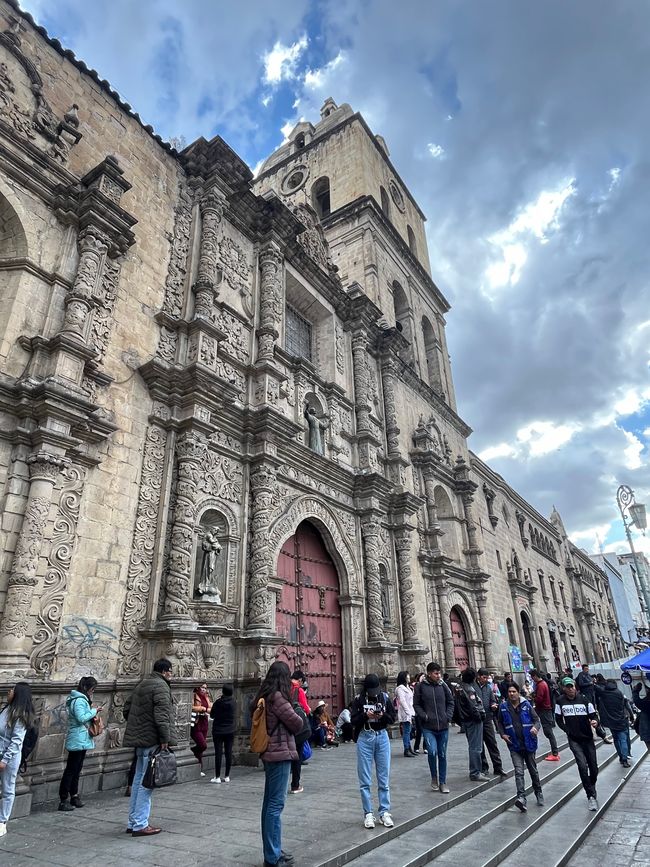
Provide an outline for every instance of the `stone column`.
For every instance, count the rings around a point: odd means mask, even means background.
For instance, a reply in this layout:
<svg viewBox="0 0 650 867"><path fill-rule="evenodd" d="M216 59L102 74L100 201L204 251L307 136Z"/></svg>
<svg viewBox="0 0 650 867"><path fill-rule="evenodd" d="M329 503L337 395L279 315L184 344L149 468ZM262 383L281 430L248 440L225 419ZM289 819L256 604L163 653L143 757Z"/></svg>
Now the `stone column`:
<svg viewBox="0 0 650 867"><path fill-rule="evenodd" d="M474 521L472 508L473 498L472 494L468 492L462 492L462 499L467 526L469 559L470 563L470 568L479 568L479 561L478 557L481 552L477 537L477 528Z"/></svg>
<svg viewBox="0 0 650 867"><path fill-rule="evenodd" d="M382 606L381 601L381 585L378 552L379 554L379 539L380 525L376 515L365 515L361 521L361 532L363 543L368 613L368 643L379 643L385 641Z"/></svg>
<svg viewBox="0 0 650 867"><path fill-rule="evenodd" d="M186 628L193 624L189 609L193 589L194 569L192 558L194 535L196 487L201 469L201 462L207 452L207 439L196 431L186 430L179 435L176 443L177 469L176 501L174 513L174 523L171 534L169 564L165 585L165 595L162 620L171 625L177 623Z"/></svg>
<svg viewBox="0 0 650 867"><path fill-rule="evenodd" d="M93 298L97 292L97 288L101 279L104 259L108 249L107 239L96 229L89 227L81 232L78 238L79 262L73 286L71 290L67 292L65 300L65 314L62 332L73 335L80 339L85 341L88 317L93 305Z"/></svg>
<svg viewBox="0 0 650 867"><path fill-rule="evenodd" d="M195 317L211 319L215 297L218 293L216 278L218 270L218 240L219 228L226 206L226 199L218 190L213 188L207 191L200 200L200 209L202 221L199 258L197 272L197 279L192 288L195 295Z"/></svg>
<svg viewBox="0 0 650 867"><path fill-rule="evenodd" d="M260 324L257 331L258 343L257 362L272 362L274 357L274 346L279 334L278 325L282 317L282 278L283 255L278 245L273 242L268 242L261 250L259 254L260 280Z"/></svg>
<svg viewBox="0 0 650 867"><path fill-rule="evenodd" d="M443 641L445 660L445 668L450 669L455 667L455 660L453 642L453 638L451 630L449 598L449 587L445 581L439 581L436 586L441 620L441 628L443 637Z"/></svg>
<svg viewBox="0 0 650 867"><path fill-rule="evenodd" d="M415 601L413 590L413 583L411 575L411 528L404 527L395 532L395 544L397 559L397 570L401 609L403 644L405 649L419 646L417 631L417 625Z"/></svg>
<svg viewBox="0 0 650 867"><path fill-rule="evenodd" d="M487 592L479 592L476 597L479 611L479 622L480 622L484 648L485 664L488 669L495 670L496 667L489 628L487 612Z"/></svg>
<svg viewBox="0 0 650 867"><path fill-rule="evenodd" d="M30 614L35 588L38 582L37 571L54 487L58 474L67 462L60 456L40 451L32 454L27 458L30 480L29 492L24 517L11 568L0 629L0 661L6 670L27 669L31 643L28 634L30 623Z"/></svg>
<svg viewBox="0 0 650 867"><path fill-rule="evenodd" d="M399 437L400 429L397 422L397 413L395 399L395 373L391 366L386 366L382 371L382 385L385 413L385 421L388 451L388 457L399 457L400 453L399 448Z"/></svg>
<svg viewBox="0 0 650 867"><path fill-rule="evenodd" d="M440 542L441 538L444 534L439 521L435 501L435 479L434 468L431 466L424 466L423 471L427 517L427 533L431 550L437 553L441 553L441 547Z"/></svg>
<svg viewBox="0 0 650 867"><path fill-rule="evenodd" d="M352 338L353 375L354 381L357 427L357 433L362 433L370 431L370 412L366 356L367 352L367 339L364 333L355 333Z"/></svg>
<svg viewBox="0 0 650 867"><path fill-rule="evenodd" d="M265 463L261 463L252 469L250 480L251 502L250 537L251 539L246 632L268 634L273 631L275 594L269 590L269 580L273 570L273 565L270 561L270 549L268 535L276 493L277 479L275 466Z"/></svg>

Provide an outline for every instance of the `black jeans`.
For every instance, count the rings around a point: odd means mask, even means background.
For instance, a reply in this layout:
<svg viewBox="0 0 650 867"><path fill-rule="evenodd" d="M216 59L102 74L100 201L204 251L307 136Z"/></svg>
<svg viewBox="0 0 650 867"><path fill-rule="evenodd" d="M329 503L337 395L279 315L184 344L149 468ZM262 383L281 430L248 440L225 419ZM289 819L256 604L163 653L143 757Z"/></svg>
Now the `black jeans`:
<svg viewBox="0 0 650 867"><path fill-rule="evenodd" d="M596 798L596 789L595 785L598 777L598 769L595 743L592 738L584 741L580 740L568 739L569 746L576 760L582 784L588 798Z"/></svg>
<svg viewBox="0 0 650 867"><path fill-rule="evenodd" d="M558 754L558 747L554 732L555 721L554 718L554 714L552 710L543 710L538 712L544 734L548 740L551 748L551 751L554 756Z"/></svg>
<svg viewBox="0 0 650 867"><path fill-rule="evenodd" d="M483 723L483 747L481 757L482 769L485 774L489 771L489 767L486 756L486 746L492 762L494 772L499 773L503 772L503 767L502 760L497 741L494 725L492 718L488 716Z"/></svg>
<svg viewBox="0 0 650 867"><path fill-rule="evenodd" d="M225 772L224 776L229 777L231 768L234 734L227 734L221 735L217 734L213 734L214 745L215 749L215 777L220 777L222 757L225 753Z"/></svg>
<svg viewBox="0 0 650 867"><path fill-rule="evenodd" d="M300 788L301 771L301 767L302 763L300 757L299 759L291 761L291 789L295 791Z"/></svg>
<svg viewBox="0 0 650 867"><path fill-rule="evenodd" d="M542 790L539 776L536 764L535 753L526 751L516 751L512 750L510 753L515 771L515 778L517 794L520 798L525 798L525 793L526 789L524 771L526 767L530 775L535 795L537 796L542 794Z"/></svg>
<svg viewBox="0 0 650 867"><path fill-rule="evenodd" d="M68 751L67 763L60 783L59 792L59 797L61 801L65 801L70 797L75 797L78 793L79 780L87 750Z"/></svg>
<svg viewBox="0 0 650 867"><path fill-rule="evenodd" d="M422 731L421 724L419 719L416 714L414 718L415 726L415 736L413 745L413 749L417 750L420 748L422 736Z"/></svg>

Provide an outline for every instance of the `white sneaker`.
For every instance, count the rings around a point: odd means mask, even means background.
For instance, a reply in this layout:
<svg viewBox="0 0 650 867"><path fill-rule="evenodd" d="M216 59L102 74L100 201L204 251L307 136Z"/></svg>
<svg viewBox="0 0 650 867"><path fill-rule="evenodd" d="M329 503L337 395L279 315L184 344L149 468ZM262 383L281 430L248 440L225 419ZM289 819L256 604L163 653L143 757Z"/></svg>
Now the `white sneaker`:
<svg viewBox="0 0 650 867"><path fill-rule="evenodd" d="M205 777L206 775L202 770L200 773L200 777Z"/></svg>
<svg viewBox="0 0 650 867"><path fill-rule="evenodd" d="M0 823L0 837L5 836L7 833L6 823Z"/></svg>
<svg viewBox="0 0 650 867"><path fill-rule="evenodd" d="M212 783L220 783L221 781L219 777L214 777L209 781Z"/></svg>
<svg viewBox="0 0 650 867"><path fill-rule="evenodd" d="M588 810L596 812L599 808L596 798L588 798Z"/></svg>
<svg viewBox="0 0 650 867"><path fill-rule="evenodd" d="M386 812L379 816L380 823L389 828L394 826L394 822L390 813Z"/></svg>
<svg viewBox="0 0 650 867"><path fill-rule="evenodd" d="M230 777L228 776L226 776L223 781L224 782L229 783L230 781Z"/></svg>
<svg viewBox="0 0 650 867"><path fill-rule="evenodd" d="M364 826L367 829L372 829L376 827L375 816L371 813L365 813Z"/></svg>

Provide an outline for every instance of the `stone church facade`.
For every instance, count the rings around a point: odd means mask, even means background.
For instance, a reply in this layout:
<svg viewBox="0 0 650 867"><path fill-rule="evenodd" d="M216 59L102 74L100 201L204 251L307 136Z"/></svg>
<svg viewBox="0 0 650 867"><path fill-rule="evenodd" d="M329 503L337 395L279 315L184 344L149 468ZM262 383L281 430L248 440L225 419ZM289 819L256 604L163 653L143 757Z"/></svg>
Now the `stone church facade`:
<svg viewBox="0 0 650 867"><path fill-rule="evenodd" d="M546 521L468 448L469 426L458 416L445 334L446 300L431 278L422 213L391 162L387 146L350 107L326 100L317 124L301 123L256 177L221 138L199 139L179 153L162 141L112 89L6 0L0 0L0 486L2 517L0 576L0 677L5 685L22 676L33 684L42 723L38 752L22 786L24 806L53 797L62 768L66 693L85 673L97 676L108 728L85 763L86 789L122 785L131 755L121 747L124 699L161 654L173 661L177 732L186 774L195 772L188 746L191 685L206 679L212 690L233 681L239 701L243 759L247 701L272 660L279 657L308 671L312 699L323 697L338 711L366 671L376 671L391 686L399 669L420 670L435 656L452 672L469 663L504 670L518 647L523 661L558 670L573 661L613 658L621 649L605 575L566 538L559 514Z"/></svg>

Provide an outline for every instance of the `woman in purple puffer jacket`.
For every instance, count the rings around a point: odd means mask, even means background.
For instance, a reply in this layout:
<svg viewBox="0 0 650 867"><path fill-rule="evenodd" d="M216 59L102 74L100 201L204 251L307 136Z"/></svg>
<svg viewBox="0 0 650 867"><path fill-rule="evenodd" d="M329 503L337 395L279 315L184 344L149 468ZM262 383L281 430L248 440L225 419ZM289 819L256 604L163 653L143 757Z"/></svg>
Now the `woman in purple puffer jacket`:
<svg viewBox="0 0 650 867"><path fill-rule="evenodd" d="M284 808L292 760L298 759L294 736L303 729L303 720L292 707L290 670L285 662L276 661L271 665L251 707L256 707L260 697L265 700L267 732L269 736L268 748L261 756L265 772L265 785L261 816L261 826L264 856L264 867L292 864L294 858L281 850L281 815Z"/></svg>

